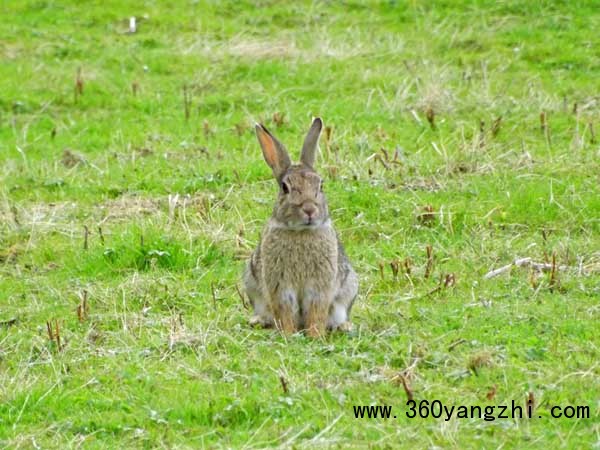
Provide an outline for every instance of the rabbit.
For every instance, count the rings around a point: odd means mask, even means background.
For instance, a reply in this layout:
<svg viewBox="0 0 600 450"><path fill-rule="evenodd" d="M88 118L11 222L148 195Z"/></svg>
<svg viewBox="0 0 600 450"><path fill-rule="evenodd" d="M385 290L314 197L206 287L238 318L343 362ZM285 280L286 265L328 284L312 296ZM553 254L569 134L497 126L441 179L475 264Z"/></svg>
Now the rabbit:
<svg viewBox="0 0 600 450"><path fill-rule="evenodd" d="M250 324L266 327L275 327L288 334L303 330L311 337L322 336L326 330L351 331L352 325L348 318L359 288L358 276L352 267L330 219L327 202L323 190L323 181L313 168L323 124L321 118L315 118L304 141L299 164L292 164L286 148L261 124L256 124L255 130L265 161L269 165L278 184L279 191L272 215L264 229L260 242L248 261L243 277L244 287L254 311Z"/></svg>

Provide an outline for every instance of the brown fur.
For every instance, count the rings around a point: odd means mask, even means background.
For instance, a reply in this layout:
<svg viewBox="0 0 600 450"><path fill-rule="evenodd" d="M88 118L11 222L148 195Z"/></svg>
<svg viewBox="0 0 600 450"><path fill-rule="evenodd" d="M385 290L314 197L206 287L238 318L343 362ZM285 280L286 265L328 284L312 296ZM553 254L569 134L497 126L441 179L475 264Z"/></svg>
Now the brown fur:
<svg viewBox="0 0 600 450"><path fill-rule="evenodd" d="M326 199L322 191L322 180L313 169L317 143L322 126L321 119L315 119L307 136L302 151L301 164L291 165L286 149L262 125L256 125L257 134L264 156L280 186L279 194L271 218L266 226L260 243L249 261L244 277L244 285L255 311L251 322L265 326L276 326L287 334L303 329L311 336L321 336L327 328L349 329L351 325L348 318L358 287L358 279L347 258L330 220Z"/></svg>

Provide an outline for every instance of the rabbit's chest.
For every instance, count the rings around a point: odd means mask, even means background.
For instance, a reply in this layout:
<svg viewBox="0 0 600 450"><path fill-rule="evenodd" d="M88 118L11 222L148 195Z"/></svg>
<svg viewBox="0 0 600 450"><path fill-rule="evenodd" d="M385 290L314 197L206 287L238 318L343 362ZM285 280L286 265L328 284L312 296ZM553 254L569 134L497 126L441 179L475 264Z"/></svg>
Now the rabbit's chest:
<svg viewBox="0 0 600 450"><path fill-rule="evenodd" d="M273 292L279 289L286 289L290 288L300 292L309 287L313 289L327 289L332 286L337 275L337 242L334 230L328 227L317 231L293 231L281 230L272 234L263 241L262 253L263 257L263 274L267 289Z"/></svg>

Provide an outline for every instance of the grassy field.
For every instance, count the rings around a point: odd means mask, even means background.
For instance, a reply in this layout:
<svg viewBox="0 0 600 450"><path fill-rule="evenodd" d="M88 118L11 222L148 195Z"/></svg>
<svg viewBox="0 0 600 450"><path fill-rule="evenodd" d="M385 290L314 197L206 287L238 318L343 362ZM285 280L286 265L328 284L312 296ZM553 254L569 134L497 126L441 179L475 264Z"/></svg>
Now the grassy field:
<svg viewBox="0 0 600 450"><path fill-rule="evenodd" d="M7 0L0 4L0 411L0 446L11 448L266 448L597 448L600 444L600 63L597 1L329 2L152 2ZM254 136L253 123L263 121L296 155L313 116L319 115L329 128L321 143L320 167L334 220L362 282L353 313L354 331L317 340L251 328L238 289L244 264L258 240L277 191ZM448 406L524 405L530 395L535 407L532 419L406 418L408 396ZM396 419L355 419L353 405L393 405ZM590 418L552 418L552 406L589 406ZM487 280L485 274L525 256L549 270L518 266ZM127 33L130 16L137 16L137 32Z"/></svg>

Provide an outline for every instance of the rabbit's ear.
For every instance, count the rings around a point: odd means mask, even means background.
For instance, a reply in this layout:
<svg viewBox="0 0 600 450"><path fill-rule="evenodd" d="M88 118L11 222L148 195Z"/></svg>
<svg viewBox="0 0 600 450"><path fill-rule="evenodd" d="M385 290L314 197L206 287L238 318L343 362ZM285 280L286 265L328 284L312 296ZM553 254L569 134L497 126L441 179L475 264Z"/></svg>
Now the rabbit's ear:
<svg viewBox="0 0 600 450"><path fill-rule="evenodd" d="M306 137L302 148L300 161L304 164L312 168L314 164L315 160L319 137L320 136L323 124L321 119L317 117L314 119L310 129Z"/></svg>
<svg viewBox="0 0 600 450"><path fill-rule="evenodd" d="M264 159L271 168L275 177L279 180L287 170L291 164L289 156L284 146L261 124L256 124L255 128L257 137L262 149Z"/></svg>

